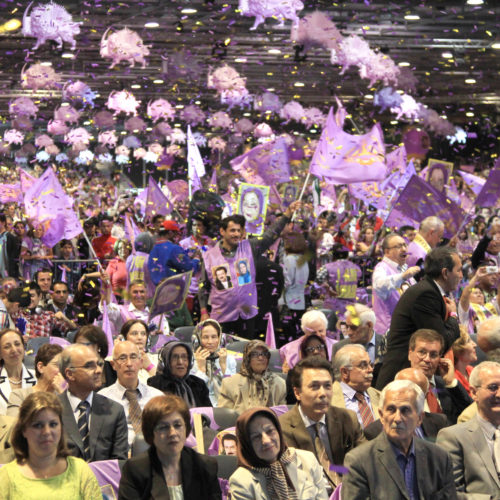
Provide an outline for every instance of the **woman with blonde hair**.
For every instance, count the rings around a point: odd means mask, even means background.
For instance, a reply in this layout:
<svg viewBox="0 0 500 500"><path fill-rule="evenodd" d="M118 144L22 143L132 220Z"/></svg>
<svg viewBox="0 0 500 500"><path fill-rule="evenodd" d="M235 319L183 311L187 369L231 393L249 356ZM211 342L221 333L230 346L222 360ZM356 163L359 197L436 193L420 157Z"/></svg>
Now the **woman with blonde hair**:
<svg viewBox="0 0 500 500"><path fill-rule="evenodd" d="M469 381L469 377L477 360L476 349L477 345L471 338L467 331L465 326L460 325L460 337L453 343L452 347L454 358L455 372L455 376L459 383L461 383L470 396L471 395Z"/></svg>
<svg viewBox="0 0 500 500"><path fill-rule="evenodd" d="M71 499L102 500L102 494L96 478L87 463L79 458L69 456L64 436L62 422L62 406L58 398L53 393L37 392L28 396L22 403L19 414L19 418L13 430L11 440L16 459L0 469L0 483L2 487L2 497L11 500L50 500Z"/></svg>

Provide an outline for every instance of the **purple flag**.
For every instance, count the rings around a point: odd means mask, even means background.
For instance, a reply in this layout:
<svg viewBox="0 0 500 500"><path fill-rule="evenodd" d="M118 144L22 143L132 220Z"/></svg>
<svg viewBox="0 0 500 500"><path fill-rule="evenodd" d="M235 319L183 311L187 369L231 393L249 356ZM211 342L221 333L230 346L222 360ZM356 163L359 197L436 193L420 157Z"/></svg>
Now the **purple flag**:
<svg viewBox="0 0 500 500"><path fill-rule="evenodd" d="M192 271L172 276L161 281L156 288L155 294L153 300L150 310L150 319L158 315L163 314L177 310L183 305L191 283Z"/></svg>
<svg viewBox="0 0 500 500"><path fill-rule="evenodd" d="M265 342L269 348L274 349L276 349L276 344L274 328L273 323L272 314L270 313L266 313L267 319L267 326L266 331Z"/></svg>
<svg viewBox="0 0 500 500"><path fill-rule="evenodd" d="M24 193L35 183L37 179L29 174L24 169L20 168L19 171L20 178L21 190Z"/></svg>
<svg viewBox="0 0 500 500"><path fill-rule="evenodd" d="M126 239L130 241L132 246L132 251L135 255L135 240L137 236L141 232L129 214L127 213L125 216L125 222L124 226L125 234Z"/></svg>
<svg viewBox="0 0 500 500"><path fill-rule="evenodd" d="M114 343L111 324L109 319L108 310L108 305L104 301L103 306L102 329L105 333L108 344L108 352L112 354Z"/></svg>
<svg viewBox="0 0 500 500"><path fill-rule="evenodd" d="M428 216L437 216L442 220L445 226L444 236L449 238L456 234L464 218L464 213L459 206L418 176L413 175L393 206L387 219L385 225L390 226L399 227L406 224L414 225L420 222Z"/></svg>
<svg viewBox="0 0 500 500"><path fill-rule="evenodd" d="M459 173L465 183L474 193L477 196L480 192L486 181L484 178L475 175L459 169Z"/></svg>
<svg viewBox="0 0 500 500"><path fill-rule="evenodd" d="M209 186L208 189L213 192L218 193L217 176L217 172L215 167L214 166L212 173L211 178L209 182Z"/></svg>
<svg viewBox="0 0 500 500"><path fill-rule="evenodd" d="M361 135L352 135L343 131L337 124L331 107L326 123L313 156L310 166L310 173L319 178L323 178L333 184L347 184L371 181L379 181L385 178L387 169L385 162L385 148L382 130L379 124L375 124L367 134Z"/></svg>
<svg viewBox="0 0 500 500"><path fill-rule="evenodd" d="M497 205L500 197L499 195L500 191L500 168L491 170L487 180L482 188L475 201L475 205L481 207L492 207Z"/></svg>
<svg viewBox="0 0 500 500"><path fill-rule="evenodd" d="M15 202L22 202L22 198L21 187L20 182L15 184L0 184L0 202L4 203Z"/></svg>
<svg viewBox="0 0 500 500"><path fill-rule="evenodd" d="M251 184L267 185L270 186L277 183L288 182L290 179L290 169L287 145L281 136L275 140L257 146L240 156L230 161L231 167L242 176L245 181Z"/></svg>
<svg viewBox="0 0 500 500"><path fill-rule="evenodd" d="M66 266L63 265L62 268L62 272L60 280L61 281L65 283L67 283L67 277Z"/></svg>
<svg viewBox="0 0 500 500"><path fill-rule="evenodd" d="M191 188L191 195L197 191L204 188L202 187L201 181L199 177L196 169L190 166L188 167L189 181Z"/></svg>
<svg viewBox="0 0 500 500"><path fill-rule="evenodd" d="M80 222L78 216L73 209L73 199L66 194L59 182L56 175L52 169L48 168L39 179L35 179L35 181L24 194L24 198L25 210L28 217L38 224L42 225L44 229L42 238L43 243L50 247L54 246L62 239L70 239L80 234L83 230Z"/></svg>
<svg viewBox="0 0 500 500"><path fill-rule="evenodd" d="M157 214L166 215L170 214L172 212L173 208L171 204L159 186L154 179L150 176L148 184L147 193L147 197L145 215L148 216L153 216Z"/></svg>
<svg viewBox="0 0 500 500"><path fill-rule="evenodd" d="M406 150L404 146L400 146L386 155L386 159L387 169L389 173L391 173L397 170L404 172L407 170L407 155Z"/></svg>

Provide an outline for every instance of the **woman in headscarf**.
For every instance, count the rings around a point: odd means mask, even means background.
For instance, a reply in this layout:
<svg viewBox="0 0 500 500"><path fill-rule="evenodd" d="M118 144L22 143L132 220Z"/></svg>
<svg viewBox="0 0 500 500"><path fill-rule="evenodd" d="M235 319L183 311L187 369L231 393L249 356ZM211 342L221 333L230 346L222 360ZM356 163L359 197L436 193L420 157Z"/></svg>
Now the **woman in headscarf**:
<svg viewBox="0 0 500 500"><path fill-rule="evenodd" d="M190 374L197 376L207 384L209 391L209 395L213 406L217 406L217 402L221 383L224 376L230 376L236 374L236 361L233 355L228 355L226 348L221 347L222 329L220 325L216 320L208 319L198 324L194 332L193 341L197 346L194 350L194 356L195 362Z"/></svg>
<svg viewBox="0 0 500 500"><path fill-rule="evenodd" d="M270 351L267 345L259 340L252 340L245 346L240 373L223 379L219 394L218 406L230 408L238 412L242 412L249 408L257 406L274 406L286 404L286 385L284 380L277 374L269 370Z"/></svg>
<svg viewBox="0 0 500 500"><path fill-rule="evenodd" d="M313 453L308 451L287 447L279 422L275 414L267 408L257 407L246 411L238 418L236 425L238 468L229 479L231 498L235 499L274 500L320 500L328 498L327 487L322 468Z"/></svg>
<svg viewBox="0 0 500 500"><path fill-rule="evenodd" d="M164 345L159 354L159 361L156 372L156 375L148 379L147 384L164 392L174 394L184 399L189 407L212 407L207 386L204 381L194 375L190 375L190 371L193 365L193 356L191 348L188 345L178 341L170 341Z"/></svg>

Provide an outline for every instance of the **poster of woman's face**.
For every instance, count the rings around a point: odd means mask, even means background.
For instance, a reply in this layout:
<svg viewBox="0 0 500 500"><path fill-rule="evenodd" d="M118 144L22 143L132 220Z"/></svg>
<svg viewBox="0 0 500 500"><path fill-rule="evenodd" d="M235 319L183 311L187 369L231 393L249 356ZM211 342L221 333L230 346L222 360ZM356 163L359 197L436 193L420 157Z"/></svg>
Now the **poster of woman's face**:
<svg viewBox="0 0 500 500"><path fill-rule="evenodd" d="M270 189L269 186L264 186L241 183L239 189L238 212L239 214L243 215L246 221L245 229L248 234L262 235L264 229L264 222L266 215Z"/></svg>
<svg viewBox="0 0 500 500"><path fill-rule="evenodd" d="M287 208L291 203L297 199L297 188L295 185L291 184L285 184L282 193L283 203L282 201L283 206Z"/></svg>
<svg viewBox="0 0 500 500"><path fill-rule="evenodd" d="M238 285L243 285L251 283L251 279L250 268L249 264L248 259L243 259L236 262L235 264L237 277L238 277Z"/></svg>

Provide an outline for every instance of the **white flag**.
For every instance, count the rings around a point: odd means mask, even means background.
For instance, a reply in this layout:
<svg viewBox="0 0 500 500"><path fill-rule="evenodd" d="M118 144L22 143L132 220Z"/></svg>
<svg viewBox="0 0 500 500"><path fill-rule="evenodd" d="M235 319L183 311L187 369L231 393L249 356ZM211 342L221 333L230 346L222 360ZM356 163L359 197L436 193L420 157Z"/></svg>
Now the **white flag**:
<svg viewBox="0 0 500 500"><path fill-rule="evenodd" d="M191 127L188 125L187 139L188 159L188 174L190 178L194 177L190 174L194 168L199 178L203 177L206 173L203 161L197 145L195 141L194 137L191 131Z"/></svg>

